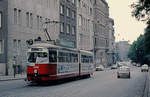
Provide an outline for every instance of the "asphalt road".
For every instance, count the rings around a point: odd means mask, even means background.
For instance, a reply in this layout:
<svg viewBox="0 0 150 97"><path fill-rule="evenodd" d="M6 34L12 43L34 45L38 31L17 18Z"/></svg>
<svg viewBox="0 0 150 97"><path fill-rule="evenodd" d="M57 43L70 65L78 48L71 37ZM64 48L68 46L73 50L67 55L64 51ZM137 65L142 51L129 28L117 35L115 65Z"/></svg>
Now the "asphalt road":
<svg viewBox="0 0 150 97"><path fill-rule="evenodd" d="M145 81L146 79L147 73L142 73L139 68L132 68L131 73L131 79L123 78L118 79L116 74L116 70L112 70L100 71L94 73L94 75L90 78L73 81L63 83L55 85L51 85L41 86L38 85L28 86L25 81L21 80L9 81L4 81L0 82L0 97L142 97L144 88Z"/></svg>

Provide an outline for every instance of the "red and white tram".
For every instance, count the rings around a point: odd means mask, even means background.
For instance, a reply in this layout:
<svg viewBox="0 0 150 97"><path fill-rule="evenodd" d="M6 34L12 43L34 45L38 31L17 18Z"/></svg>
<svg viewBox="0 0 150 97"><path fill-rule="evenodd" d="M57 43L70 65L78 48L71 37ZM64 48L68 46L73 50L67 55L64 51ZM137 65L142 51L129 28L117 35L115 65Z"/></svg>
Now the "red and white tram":
<svg viewBox="0 0 150 97"><path fill-rule="evenodd" d="M92 53L88 51L79 50L68 48L58 46L50 44L51 43L36 43L31 46L27 53L28 58L27 67L27 80L30 81L46 81L62 79L67 78L81 76L88 75L90 76L93 72L93 53Z"/></svg>

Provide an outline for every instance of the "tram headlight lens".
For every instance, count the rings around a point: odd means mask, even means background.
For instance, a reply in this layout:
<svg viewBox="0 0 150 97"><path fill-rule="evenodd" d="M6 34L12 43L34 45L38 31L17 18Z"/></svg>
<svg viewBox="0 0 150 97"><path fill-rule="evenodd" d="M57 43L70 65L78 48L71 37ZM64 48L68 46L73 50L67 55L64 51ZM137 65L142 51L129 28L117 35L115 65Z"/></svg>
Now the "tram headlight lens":
<svg viewBox="0 0 150 97"><path fill-rule="evenodd" d="M34 73L37 73L37 70L34 70Z"/></svg>

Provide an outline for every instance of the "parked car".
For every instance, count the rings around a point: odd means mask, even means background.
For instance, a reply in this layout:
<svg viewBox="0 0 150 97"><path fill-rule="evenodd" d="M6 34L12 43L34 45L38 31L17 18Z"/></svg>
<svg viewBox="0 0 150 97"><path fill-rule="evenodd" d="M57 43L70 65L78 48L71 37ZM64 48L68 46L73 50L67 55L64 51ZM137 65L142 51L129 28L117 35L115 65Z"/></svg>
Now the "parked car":
<svg viewBox="0 0 150 97"><path fill-rule="evenodd" d="M149 70L149 68L147 64L143 64L145 65L142 65L141 70L141 72L146 71L148 72Z"/></svg>
<svg viewBox="0 0 150 97"><path fill-rule="evenodd" d="M117 69L118 68L117 65L113 65L112 67L111 65L111 69Z"/></svg>
<svg viewBox="0 0 150 97"><path fill-rule="evenodd" d="M126 66L122 66L118 69L117 74L118 79L119 78L122 77L126 77L130 78L130 67Z"/></svg>
<svg viewBox="0 0 150 97"><path fill-rule="evenodd" d="M104 69L105 68L101 65L96 67L96 71L103 71Z"/></svg>

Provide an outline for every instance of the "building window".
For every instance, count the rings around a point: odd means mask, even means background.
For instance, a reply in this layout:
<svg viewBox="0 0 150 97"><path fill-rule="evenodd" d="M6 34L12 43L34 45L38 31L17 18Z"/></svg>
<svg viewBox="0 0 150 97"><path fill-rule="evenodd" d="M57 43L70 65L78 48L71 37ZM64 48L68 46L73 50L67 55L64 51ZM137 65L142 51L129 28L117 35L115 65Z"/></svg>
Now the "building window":
<svg viewBox="0 0 150 97"><path fill-rule="evenodd" d="M72 35L75 35L75 26L72 26Z"/></svg>
<svg viewBox="0 0 150 97"><path fill-rule="evenodd" d="M60 5L60 13L63 14L64 14L64 5Z"/></svg>
<svg viewBox="0 0 150 97"><path fill-rule="evenodd" d="M60 32L64 32L64 23L61 23L60 26Z"/></svg>
<svg viewBox="0 0 150 97"><path fill-rule="evenodd" d="M2 12L0 12L0 28L2 28Z"/></svg>
<svg viewBox="0 0 150 97"><path fill-rule="evenodd" d="M79 15L79 21L78 19L79 26L82 26L82 17L83 16Z"/></svg>
<svg viewBox="0 0 150 97"><path fill-rule="evenodd" d="M21 10L18 10L18 24L20 24L21 26L22 20Z"/></svg>
<svg viewBox="0 0 150 97"><path fill-rule="evenodd" d="M30 26L32 29L33 25L33 15L34 14L30 13Z"/></svg>
<svg viewBox="0 0 150 97"><path fill-rule="evenodd" d="M18 9L14 8L14 24L17 24L17 10Z"/></svg>
<svg viewBox="0 0 150 97"><path fill-rule="evenodd" d="M69 18L70 14L70 10L71 9L67 8L67 15Z"/></svg>
<svg viewBox="0 0 150 97"><path fill-rule="evenodd" d="M72 11L72 18L75 19L75 11Z"/></svg>
<svg viewBox="0 0 150 97"><path fill-rule="evenodd" d="M75 0L72 0L72 3L75 4Z"/></svg>
<svg viewBox="0 0 150 97"><path fill-rule="evenodd" d="M38 15L37 17L37 29L39 30L40 21L40 17Z"/></svg>
<svg viewBox="0 0 150 97"><path fill-rule="evenodd" d="M67 24L67 32L69 35L70 31L70 26L71 25Z"/></svg>
<svg viewBox="0 0 150 97"><path fill-rule="evenodd" d="M44 29L42 27L43 23L42 25L42 20L43 20L41 16L40 17L40 30Z"/></svg>
<svg viewBox="0 0 150 97"><path fill-rule="evenodd" d="M78 6L80 9L81 5L81 0L78 0Z"/></svg>
<svg viewBox="0 0 150 97"><path fill-rule="evenodd" d="M91 7L90 9L90 15L92 15L93 14L92 9Z"/></svg>
<svg viewBox="0 0 150 97"><path fill-rule="evenodd" d="M26 26L29 27L30 19L29 12L27 12L26 15Z"/></svg>
<svg viewBox="0 0 150 97"><path fill-rule="evenodd" d="M2 40L0 40L0 54L4 53L3 52L4 45Z"/></svg>

